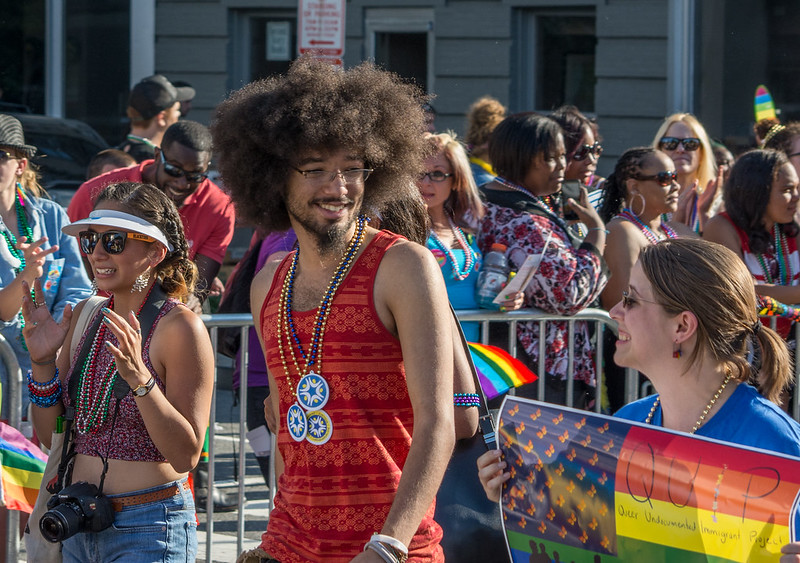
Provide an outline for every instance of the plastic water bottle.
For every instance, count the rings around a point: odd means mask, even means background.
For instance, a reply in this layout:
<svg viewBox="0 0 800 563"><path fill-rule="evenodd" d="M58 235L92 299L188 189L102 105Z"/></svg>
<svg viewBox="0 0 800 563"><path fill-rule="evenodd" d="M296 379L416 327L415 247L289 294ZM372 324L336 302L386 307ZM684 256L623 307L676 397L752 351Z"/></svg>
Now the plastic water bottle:
<svg viewBox="0 0 800 563"><path fill-rule="evenodd" d="M490 250L484 257L483 266L479 274L476 286L476 299L480 307L490 309L498 309L498 306L492 302L499 293L508 280L509 270L505 254L507 248L504 244L493 243Z"/></svg>

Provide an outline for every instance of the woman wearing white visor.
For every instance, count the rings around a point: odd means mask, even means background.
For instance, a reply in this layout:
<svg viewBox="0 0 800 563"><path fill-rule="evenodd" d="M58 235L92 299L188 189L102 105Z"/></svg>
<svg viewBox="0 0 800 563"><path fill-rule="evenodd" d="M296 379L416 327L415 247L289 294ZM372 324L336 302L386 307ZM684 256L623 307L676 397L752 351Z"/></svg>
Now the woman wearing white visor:
<svg viewBox="0 0 800 563"><path fill-rule="evenodd" d="M95 307L96 298L78 304L74 314L65 311L63 322L57 324L45 308L37 308L34 300L24 298L25 334L34 366L28 381L36 432L47 442L58 423L57 417L74 413L74 458L71 477L64 480L59 502L40 521L45 538L63 541L63 561L194 561L197 547L195 509L186 474L198 463L209 415L213 381L213 356L209 338L201 320L178 301L191 293L197 270L187 257L187 246L179 216L172 202L159 189L136 182L110 185L101 194L90 217L63 228L64 233L76 236L91 265L98 288L112 295ZM81 509L78 499L96 496L94 511Z"/></svg>

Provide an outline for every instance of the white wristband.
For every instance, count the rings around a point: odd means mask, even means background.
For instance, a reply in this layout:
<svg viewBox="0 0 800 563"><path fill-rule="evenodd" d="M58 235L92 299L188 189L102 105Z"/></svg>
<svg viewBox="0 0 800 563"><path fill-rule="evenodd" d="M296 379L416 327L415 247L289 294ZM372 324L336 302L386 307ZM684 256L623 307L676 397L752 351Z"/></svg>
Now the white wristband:
<svg viewBox="0 0 800 563"><path fill-rule="evenodd" d="M375 533L372 536L370 541L377 541L388 545L392 547L402 553L403 555L408 556L408 548L399 540L391 536Z"/></svg>
<svg viewBox="0 0 800 563"><path fill-rule="evenodd" d="M388 548L379 542L375 541L370 541L364 546L364 551L371 550L378 554L385 563L398 563L398 559L392 555Z"/></svg>

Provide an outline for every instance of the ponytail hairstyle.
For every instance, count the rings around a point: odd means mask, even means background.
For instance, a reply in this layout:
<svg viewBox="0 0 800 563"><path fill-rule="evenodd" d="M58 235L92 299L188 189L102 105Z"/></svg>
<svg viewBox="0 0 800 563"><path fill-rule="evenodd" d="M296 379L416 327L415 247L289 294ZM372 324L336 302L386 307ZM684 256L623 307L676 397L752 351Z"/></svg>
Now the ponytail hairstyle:
<svg viewBox="0 0 800 563"><path fill-rule="evenodd" d="M606 224L621 211L628 196L626 183L628 179L636 175L641 169L647 159L658 152L656 148L643 146L628 149L619 158L612 173L606 180L603 186L604 192L598 213Z"/></svg>
<svg viewBox="0 0 800 563"><path fill-rule="evenodd" d="M742 260L733 252L724 246L700 239L683 238L666 240L643 248L640 253L639 262L647 279L651 284L655 300L672 316L687 311L693 313L697 320L696 344L689 358L691 366L699 361L706 353L731 372L733 378L741 382L754 381L762 395L776 404L780 404L780 394L793 380L791 359L785 343L777 333L760 322L757 314L755 289L752 276ZM748 358L749 343L761 349L761 368L756 373Z"/></svg>
<svg viewBox="0 0 800 563"><path fill-rule="evenodd" d="M133 182L122 182L107 186L100 194L95 205L108 201L118 203L126 212L146 220L161 230L173 247L172 252L168 250L166 256L154 269L157 277L167 295L185 301L194 290L198 275L196 266L188 257L189 248L184 234L183 225L174 203L159 189L152 185Z"/></svg>

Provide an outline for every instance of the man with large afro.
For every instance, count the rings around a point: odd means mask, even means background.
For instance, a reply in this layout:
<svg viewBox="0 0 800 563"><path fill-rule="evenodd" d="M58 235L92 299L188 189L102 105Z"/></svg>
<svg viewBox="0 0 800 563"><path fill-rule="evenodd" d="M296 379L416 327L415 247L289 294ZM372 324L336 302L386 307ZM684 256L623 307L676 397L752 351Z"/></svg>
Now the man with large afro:
<svg viewBox="0 0 800 563"><path fill-rule="evenodd" d="M388 203L418 198L414 181L421 171L425 153L422 96L416 87L367 63L345 71L305 57L293 64L287 75L254 82L233 93L217 110L212 130L220 171L240 216L266 232L294 228L299 247L280 262L270 262L256 275L251 288L251 307L267 363L271 393L265 405L268 424L278 437L278 491L260 548L242 556L284 563L307 561L442 561L441 528L433 520L433 501L448 462L455 439L453 397L453 322L440 269L430 251L397 235L370 227L366 218L378 216Z"/></svg>

